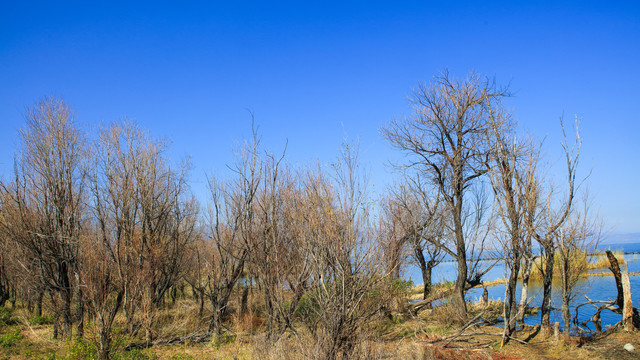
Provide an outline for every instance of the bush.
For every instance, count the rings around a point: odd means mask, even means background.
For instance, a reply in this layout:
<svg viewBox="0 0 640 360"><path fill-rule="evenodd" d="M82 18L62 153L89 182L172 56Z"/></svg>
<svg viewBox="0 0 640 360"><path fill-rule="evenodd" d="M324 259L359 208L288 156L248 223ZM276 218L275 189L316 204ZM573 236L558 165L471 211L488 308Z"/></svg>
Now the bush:
<svg viewBox="0 0 640 360"><path fill-rule="evenodd" d="M7 348L12 346L16 344L15 343L23 338L23 335L21 334L19 329L17 329L12 333L11 333L0 336L0 348Z"/></svg>

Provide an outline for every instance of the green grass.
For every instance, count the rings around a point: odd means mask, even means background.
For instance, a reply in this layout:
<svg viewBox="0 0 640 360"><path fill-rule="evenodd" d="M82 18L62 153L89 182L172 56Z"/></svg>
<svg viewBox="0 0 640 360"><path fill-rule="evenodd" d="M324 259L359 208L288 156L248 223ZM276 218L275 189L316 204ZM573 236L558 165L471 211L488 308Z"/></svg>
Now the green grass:
<svg viewBox="0 0 640 360"><path fill-rule="evenodd" d="M12 333L5 334L1 336L0 337L0 348L7 348L15 346L17 342L23 339L23 336L18 328Z"/></svg>

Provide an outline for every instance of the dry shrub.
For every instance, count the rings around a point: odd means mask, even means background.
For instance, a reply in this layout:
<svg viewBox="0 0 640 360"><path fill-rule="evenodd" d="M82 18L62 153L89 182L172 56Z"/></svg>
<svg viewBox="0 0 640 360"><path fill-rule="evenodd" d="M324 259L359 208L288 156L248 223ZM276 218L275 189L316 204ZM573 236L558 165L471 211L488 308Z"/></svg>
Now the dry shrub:
<svg viewBox="0 0 640 360"><path fill-rule="evenodd" d="M433 308L430 315L430 320L434 321L444 327L449 328L453 328L461 326L467 321L460 316L457 306L450 301L447 302L439 306Z"/></svg>
<svg viewBox="0 0 640 360"><path fill-rule="evenodd" d="M189 334L200 330L206 326L204 323L205 318L198 317L198 304L191 300L179 300L173 306L159 310L158 314L154 322L154 327L160 337L164 338Z"/></svg>
<svg viewBox="0 0 640 360"><path fill-rule="evenodd" d="M264 327L264 320L260 317L253 311L249 311L248 313L244 314L239 313L235 313L232 317L232 322L235 329L239 332L253 332Z"/></svg>

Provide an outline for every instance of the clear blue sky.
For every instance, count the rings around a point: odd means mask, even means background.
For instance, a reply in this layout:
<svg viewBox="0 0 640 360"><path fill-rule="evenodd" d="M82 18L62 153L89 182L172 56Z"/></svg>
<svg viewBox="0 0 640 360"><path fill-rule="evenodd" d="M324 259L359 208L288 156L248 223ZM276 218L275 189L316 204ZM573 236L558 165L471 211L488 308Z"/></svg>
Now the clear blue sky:
<svg viewBox="0 0 640 360"><path fill-rule="evenodd" d="M172 139L171 156L176 159L191 155L194 168L191 176L195 193L203 193L205 173L224 173L235 145L250 136L249 109L254 112L267 148L278 150L289 140L288 153L291 163L328 162L334 159L344 136L360 140L363 161L370 169L375 187L382 190L393 177L383 163L397 155L379 136L379 128L393 118L408 114L407 96L419 81L428 81L445 67L460 77L472 70L495 77L502 84L510 82L515 96L507 102L523 127L540 138L547 136L547 153L552 164L559 161L559 115L571 120L575 114L583 118L583 173L593 170L589 186L608 223L618 232L640 232L640 155L638 114L640 110L640 5L636 2L592 1L566 2L457 2L445 1L389 2L385 5L372 2L211 2L185 5L181 2L105 2L96 6L85 1L76 3L5 1L0 5L0 171L6 177L11 171L17 131L22 126L25 109L47 94L63 97L74 109L80 126L93 133L97 125L128 117L158 136Z"/></svg>

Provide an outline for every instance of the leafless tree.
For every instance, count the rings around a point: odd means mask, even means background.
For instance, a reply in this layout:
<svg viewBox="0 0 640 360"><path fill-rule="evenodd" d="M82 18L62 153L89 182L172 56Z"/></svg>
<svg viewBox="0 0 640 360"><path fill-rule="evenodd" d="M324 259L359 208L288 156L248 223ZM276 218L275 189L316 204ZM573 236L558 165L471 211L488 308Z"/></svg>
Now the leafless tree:
<svg viewBox="0 0 640 360"><path fill-rule="evenodd" d="M298 224L302 199L296 178L283 162L284 155L278 158L266 152L262 161L263 181L257 195L256 210L257 230L249 245L250 250L250 268L256 279L265 303L267 320L267 332L270 337L275 338L287 328L294 331L291 321L298 303L303 295L308 284L309 271L306 255L298 243L305 236L304 231Z"/></svg>
<svg viewBox="0 0 640 360"><path fill-rule="evenodd" d="M384 212L387 224L385 224L387 241L402 249L406 247L412 258L418 265L421 271L424 286L423 291L423 300L429 295L432 283L432 271L442 260L445 253L443 244L445 243L445 224L447 220L447 215L444 211L444 207L440 205L440 200L438 193L430 194L428 188L421 180L420 176L417 174L411 177L406 176L403 183L394 187L390 192L392 197L388 199L384 208Z"/></svg>
<svg viewBox="0 0 640 360"><path fill-rule="evenodd" d="M528 166L527 162L535 150L531 144L518 140L508 113L500 110L492 113L492 124L491 131L488 137L493 148L492 165L493 170L489 173L497 207L497 213L500 220L500 225L497 230L497 237L502 244L505 265L508 270L504 308L504 327L503 344L507 343L515 329L515 323L517 310L515 292L521 264L526 252L530 249L530 240L524 218L527 213L528 186L527 177ZM529 239L529 244L524 243ZM527 272L530 272L530 264Z"/></svg>
<svg viewBox="0 0 640 360"><path fill-rule="evenodd" d="M597 216L593 214L592 206L587 192L585 192L579 207L574 206L568 219L559 230L557 241L562 287L562 304L563 332L565 343L570 341L571 320L570 305L577 297L576 286L582 275L588 270L589 256L597 246L601 236L603 227Z"/></svg>
<svg viewBox="0 0 640 360"><path fill-rule="evenodd" d="M540 267L543 278L543 297L541 309L541 325L545 334L550 334L552 330L550 322L551 300L551 294L554 269L554 258L557 247L558 232L568 219L571 212L577 186L576 181L576 174L580 151L581 141L576 125L576 134L573 146L570 146L561 120L564 139L563 146L567 175L566 184L567 188L560 200L557 199L558 193L549 180L547 187L543 189L540 180L531 181L529 190L532 197L532 203L527 206L533 213L525 217L528 230L533 238L541 245L543 253L542 258L543 262ZM533 204L534 199L539 202Z"/></svg>
<svg viewBox="0 0 640 360"><path fill-rule="evenodd" d="M454 79L445 71L441 76L437 77L431 85L421 85L413 94L412 103L414 107L414 113L412 117L394 121L382 130L383 136L396 148L410 155L404 166L413 167L432 179L451 215L456 257L458 266L458 275L456 280L455 297L461 318L466 318L465 288L468 279L467 242L463 221L464 196L475 180L487 172L491 149L486 140L486 135L491 126L490 115L497 107L496 103L507 94L506 90L498 88L496 84L475 74L471 74L464 80Z"/></svg>
<svg viewBox="0 0 640 360"><path fill-rule="evenodd" d="M117 267L117 272L124 290L123 307L133 335L141 326L145 328L148 341L153 337L152 326L157 307L162 301L167 290L177 282L181 275L185 255L194 233L197 213L197 204L189 195L186 179L188 164L181 164L174 171L163 154L165 146L163 142L153 140L132 124L115 124L102 130L96 149L96 170L92 183L94 198L94 207L103 242Z"/></svg>
<svg viewBox="0 0 640 360"><path fill-rule="evenodd" d="M30 269L37 269L44 286L52 295L53 302L56 306L56 321L59 313L62 318L62 335L70 336L73 317L71 309L75 286L75 278L78 262L78 239L85 215L85 173L86 151L84 136L75 126L71 110L62 100L52 98L43 100L27 111L26 119L26 127L20 131L20 146L15 161L15 183L9 187L5 186L5 199L16 212L12 223L3 225L5 231L34 262L35 266ZM58 321L55 322L54 337L59 333Z"/></svg>
<svg viewBox="0 0 640 360"><path fill-rule="evenodd" d="M523 166L516 174L518 175L518 182L519 198L524 204L524 211L523 218L524 224L532 224L536 213L536 208L540 202L540 189L537 169L539 160L539 147L532 145L530 149L527 153ZM528 288L535 257L533 250L533 242L530 230L527 225L522 238L522 244L521 253L522 261L520 273L521 273L521 296L516 316L516 321L523 323L528 304Z"/></svg>
<svg viewBox="0 0 640 360"><path fill-rule="evenodd" d="M346 146L339 161L334 164L335 174L335 185L331 184L326 177L319 175L315 181L308 182L306 190L314 210L305 221L310 221L307 225L316 230L303 243L311 261L311 277L312 287L307 294L305 306L300 310L305 314L304 321L313 336L318 357L323 359L350 358L356 348L358 338L363 328L381 307L383 302L374 294L385 294L379 288L389 274L384 274L384 261L370 216L371 203L367 199L366 178L362 178L357 159L357 151Z"/></svg>
<svg viewBox="0 0 640 360"><path fill-rule="evenodd" d="M14 199L16 182L4 183L0 182L0 306L10 300L15 303L18 293L22 301L26 304L29 311L34 311L35 304L35 315L42 316L42 302L45 290L40 275L36 261L28 249L18 246L17 237L24 237L27 230L21 226L23 217L34 215L28 212L20 212Z"/></svg>
<svg viewBox="0 0 640 360"><path fill-rule="evenodd" d="M254 137L254 144L245 148L239 155L238 162L233 170L238 180L231 182L228 187L212 178L209 182L209 187L211 196L209 213L207 218L208 230L208 237L203 247L202 258L204 269L203 277L200 281L201 291L209 300L212 306L213 314L209 329L219 336L222 331L222 320L227 311L227 306L233 289L242 276L249 250L246 246L253 236L255 223L254 218L255 209L254 200L261 180L257 149L257 141Z"/></svg>
<svg viewBox="0 0 640 360"><path fill-rule="evenodd" d="M97 346L99 359L110 359L116 345L113 340L112 329L115 318L121 307L124 294L124 287L120 277L118 276L116 258L112 252L112 248L107 234L97 229L90 229L83 237L80 254L82 265L79 270L79 285L82 289L89 312L93 316L96 336L94 340Z"/></svg>

